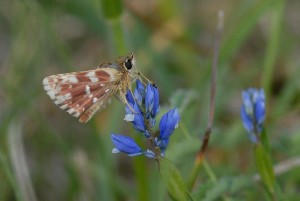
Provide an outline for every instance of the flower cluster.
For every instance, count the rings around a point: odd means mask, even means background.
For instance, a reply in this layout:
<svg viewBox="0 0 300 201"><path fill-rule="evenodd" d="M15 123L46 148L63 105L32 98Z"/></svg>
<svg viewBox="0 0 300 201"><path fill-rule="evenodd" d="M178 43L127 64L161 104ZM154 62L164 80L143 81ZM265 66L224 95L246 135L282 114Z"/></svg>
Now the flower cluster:
<svg viewBox="0 0 300 201"><path fill-rule="evenodd" d="M159 112L159 93L157 88L154 84L149 84L145 87L140 80L136 80L136 88L133 95L130 91L127 92L126 97L128 103L126 106L126 110L125 121L131 122L135 130L143 134L149 141L152 145L151 149L144 150L130 137L118 134L112 133L111 136L112 141L115 147L112 152L115 153L123 152L130 156L144 155L150 158L156 158L164 155L166 149L171 135L177 127L179 122L180 118L177 108L172 109L162 116L159 125L159 134L160 135L156 136L152 133L152 129L156 122L156 117Z"/></svg>
<svg viewBox="0 0 300 201"><path fill-rule="evenodd" d="M241 116L243 123L243 124L249 135L250 140L255 143L258 143L259 139L259 136L262 131L263 125L265 118L265 97L263 89L260 89L250 88L242 92L243 106L242 104L241 111Z"/></svg>

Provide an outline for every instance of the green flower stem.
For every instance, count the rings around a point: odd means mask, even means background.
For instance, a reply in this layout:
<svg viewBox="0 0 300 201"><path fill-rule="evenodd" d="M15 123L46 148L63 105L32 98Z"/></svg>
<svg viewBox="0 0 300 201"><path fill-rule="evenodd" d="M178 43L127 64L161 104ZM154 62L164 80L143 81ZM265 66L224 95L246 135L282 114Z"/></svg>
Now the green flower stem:
<svg viewBox="0 0 300 201"><path fill-rule="evenodd" d="M255 145L254 149L255 159L256 165L260 176L262 181L266 187L267 189L268 195L270 199L275 201L278 200L278 196L280 196L281 192L281 191L280 187L276 181L275 177L274 168L273 168L271 156L270 145L266 129L264 128L261 133L260 136L260 140L259 144Z"/></svg>
<svg viewBox="0 0 300 201"><path fill-rule="evenodd" d="M146 158L144 157L134 157L133 160L134 171L136 183L135 187L136 185L137 189L138 187L136 200L148 200L149 198L149 186L148 175L145 173L148 171L144 171L147 169L146 164Z"/></svg>
<svg viewBox="0 0 300 201"><path fill-rule="evenodd" d="M275 190L275 178L272 163L271 158L268 152L263 145L264 144L259 143L255 145L254 150L254 154L256 166L262 181L268 192L268 194L270 197L270 199L275 201L278 200L277 197Z"/></svg>

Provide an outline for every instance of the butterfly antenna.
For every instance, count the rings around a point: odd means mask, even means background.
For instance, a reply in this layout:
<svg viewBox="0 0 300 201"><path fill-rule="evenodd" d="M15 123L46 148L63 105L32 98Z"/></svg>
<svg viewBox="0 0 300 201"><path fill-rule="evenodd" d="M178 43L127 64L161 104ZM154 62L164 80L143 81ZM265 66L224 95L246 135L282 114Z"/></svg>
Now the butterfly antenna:
<svg viewBox="0 0 300 201"><path fill-rule="evenodd" d="M139 71L138 70L138 75L145 79L148 83L153 84L155 84L145 76ZM146 85L145 82L144 84Z"/></svg>

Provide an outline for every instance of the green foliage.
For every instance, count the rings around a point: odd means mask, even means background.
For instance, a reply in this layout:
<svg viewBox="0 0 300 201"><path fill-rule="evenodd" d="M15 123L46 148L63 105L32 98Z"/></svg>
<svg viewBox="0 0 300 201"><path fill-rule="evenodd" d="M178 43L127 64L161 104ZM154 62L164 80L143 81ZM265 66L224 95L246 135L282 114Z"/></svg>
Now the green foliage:
<svg viewBox="0 0 300 201"><path fill-rule="evenodd" d="M182 177L178 169L168 160L162 157L159 161L159 167L162 180L163 180L166 187L170 196L171 196L173 200L180 201L186 201L188 197L188 193L189 194L185 185Z"/></svg>
<svg viewBox="0 0 300 201"><path fill-rule="evenodd" d="M254 148L254 153L255 161L258 171L263 182L271 194L274 194L275 183L275 179L273 169L273 165L270 157L268 152L266 150L261 144L257 144Z"/></svg>

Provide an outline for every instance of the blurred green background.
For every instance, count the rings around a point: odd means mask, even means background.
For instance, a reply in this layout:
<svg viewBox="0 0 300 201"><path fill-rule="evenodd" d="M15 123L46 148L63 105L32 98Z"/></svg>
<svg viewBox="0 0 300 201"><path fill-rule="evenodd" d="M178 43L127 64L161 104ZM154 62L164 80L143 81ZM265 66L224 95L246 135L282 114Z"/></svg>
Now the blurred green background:
<svg viewBox="0 0 300 201"><path fill-rule="evenodd" d="M252 152L253 146L248 139L239 116L241 90L251 87L263 87L266 93L267 117L265 125L268 131L277 179L285 198L291 200L298 200L300 196L300 59L300 0L253 0L197 1L171 0L159 1L139 0L115 1L87 0L1 0L0 5L0 201L19 200L43 200L47 201L58 200L170 200L161 181L156 162L142 157L132 158L122 155L111 154L112 144L110 140L110 131L134 136L142 142L130 124L122 121L125 113L123 104L116 100L87 124L81 124L74 118L54 105L42 88L42 78L53 74L92 69L102 62L110 61L134 51L139 69L160 88L161 114L171 107L178 106L182 117L180 125L172 137L166 156L178 167L185 179L190 172L205 129L208 117L210 81L210 71L218 10L224 10L224 30L221 43L215 117L213 131L207 154L207 160L217 179L219 185L211 185L211 178L206 170L202 169L193 191L204 200L218 200L225 194L229 200L265 200L262 187L259 182L253 182L252 177L256 172Z"/></svg>

